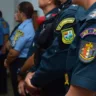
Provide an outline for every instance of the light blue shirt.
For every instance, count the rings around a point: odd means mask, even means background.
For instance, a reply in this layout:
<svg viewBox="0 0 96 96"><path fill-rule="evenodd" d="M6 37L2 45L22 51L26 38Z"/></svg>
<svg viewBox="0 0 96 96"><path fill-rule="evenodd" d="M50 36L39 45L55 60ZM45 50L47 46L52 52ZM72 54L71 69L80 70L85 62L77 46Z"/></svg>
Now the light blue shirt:
<svg viewBox="0 0 96 96"><path fill-rule="evenodd" d="M0 18L0 46L4 44L4 35L9 34L10 30L9 32L9 26L7 22L2 18Z"/></svg>
<svg viewBox="0 0 96 96"><path fill-rule="evenodd" d="M3 29L3 33L4 35L9 34L10 30L9 25L3 18L0 18L0 22L2 26Z"/></svg>
<svg viewBox="0 0 96 96"><path fill-rule="evenodd" d="M35 35L35 30L34 32L33 24L31 19L29 19L25 20L23 23L22 22L18 28L13 34L10 39L11 40L11 44L14 50L16 50L20 52L19 58L26 58L29 50L29 46L30 47L32 42Z"/></svg>

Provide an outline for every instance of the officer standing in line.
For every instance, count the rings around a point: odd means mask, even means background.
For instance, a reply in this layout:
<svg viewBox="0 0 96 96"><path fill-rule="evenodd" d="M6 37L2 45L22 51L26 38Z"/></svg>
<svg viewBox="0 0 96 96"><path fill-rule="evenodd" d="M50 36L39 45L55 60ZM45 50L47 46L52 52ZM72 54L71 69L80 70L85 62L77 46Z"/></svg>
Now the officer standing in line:
<svg viewBox="0 0 96 96"><path fill-rule="evenodd" d="M4 19L2 15L2 13L0 10L0 78L1 76L0 81L0 94L7 94L7 75L6 68L4 66L4 60L6 56L6 50L5 45L8 40L10 30L9 32L9 25L8 24Z"/></svg>
<svg viewBox="0 0 96 96"><path fill-rule="evenodd" d="M13 32L12 36L10 38L11 47L7 56L7 58L6 58L4 63L7 68L9 67L10 69L12 82L14 94L15 96L19 96L17 89L18 85L17 78L17 69L22 66L23 66L23 65L27 58L28 50L29 52L29 48L31 45L31 41L32 43L35 34L32 21L32 17L31 19L33 12L33 7L31 3L27 2L21 2L18 6L17 10L18 18L21 23L20 25L15 32Z"/></svg>
<svg viewBox="0 0 96 96"><path fill-rule="evenodd" d="M36 33L37 33L34 39L34 42L31 44L34 45L35 43L35 46L34 46L32 46L31 50L35 54L35 57L32 58L35 58L35 64L37 69L38 65L39 63L40 65L41 55L50 45L52 41L53 37L52 25L56 15L57 15L58 11L58 8L55 8L60 5L60 1L56 0L39 0L39 6L43 11L45 15L44 17L40 17L38 22L42 25L39 26L39 28ZM20 87L22 92L23 89L21 87L22 84L19 84L19 89ZM41 93L43 94L44 91L42 89ZM18 75L22 74L21 73L20 71ZM28 60L31 61L29 60L33 60L29 58ZM30 64L29 63L29 66L27 65L29 68ZM35 48L35 50L33 50L32 49L34 49L34 48L35 47ZM29 62L30 63L33 63L31 62L33 61ZM22 80L21 83L23 83ZM32 53L31 54L32 56Z"/></svg>
<svg viewBox="0 0 96 96"><path fill-rule="evenodd" d="M69 90L66 96L96 96L96 74L95 76L96 70L96 33L95 35L96 29L96 0L72 0L73 2L74 3L82 6L87 10L85 16L81 18L80 18L79 22L81 26L80 29L78 29L79 34L78 35L75 41L77 41L76 47L77 45L77 51L76 49L77 55L76 53L77 58L74 70L72 74L71 83L71 85Z"/></svg>
<svg viewBox="0 0 96 96"><path fill-rule="evenodd" d="M77 24L77 20L74 18L77 18L77 13L80 13L77 11L80 11L80 7L75 5L70 6L71 4L71 0L65 2L65 0L61 2L63 2L61 11L58 15L55 22L53 27L55 32L54 33L54 40L51 46L48 48L47 49L42 56L41 61L39 66L35 72L27 76L25 82L26 80L27 86L29 85L32 89L37 88L47 88L43 91L45 91L45 94L47 93L47 95L44 95L42 96L64 96L65 92L64 88L67 84L69 86L68 74L65 74L66 70L65 69L66 65L65 65L68 52L68 50L77 33L76 32ZM85 12L86 11L82 10L82 15L84 11ZM31 82L30 84L30 80L31 78ZM69 5L70 7L67 6Z"/></svg>

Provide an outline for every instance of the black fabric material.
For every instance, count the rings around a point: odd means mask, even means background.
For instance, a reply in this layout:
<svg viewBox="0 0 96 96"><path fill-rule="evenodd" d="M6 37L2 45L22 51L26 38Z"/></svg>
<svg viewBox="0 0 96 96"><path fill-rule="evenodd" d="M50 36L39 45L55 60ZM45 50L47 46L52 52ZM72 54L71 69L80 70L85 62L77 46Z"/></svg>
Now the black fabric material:
<svg viewBox="0 0 96 96"><path fill-rule="evenodd" d="M11 77L12 83L14 94L14 96L20 96L22 95L19 95L18 90L18 85L17 76L17 72L18 68L21 68L24 64L24 63L26 60L26 58L18 58L13 62L12 63L10 66Z"/></svg>
<svg viewBox="0 0 96 96"><path fill-rule="evenodd" d="M6 57L6 55L0 55L0 94L6 94L7 92L7 75L6 68L4 66L4 61Z"/></svg>

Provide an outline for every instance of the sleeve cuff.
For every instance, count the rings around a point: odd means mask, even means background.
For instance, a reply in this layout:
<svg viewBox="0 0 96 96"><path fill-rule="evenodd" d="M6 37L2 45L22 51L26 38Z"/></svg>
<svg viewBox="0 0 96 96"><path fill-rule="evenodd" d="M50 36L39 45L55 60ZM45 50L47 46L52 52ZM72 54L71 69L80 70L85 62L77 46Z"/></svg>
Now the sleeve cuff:
<svg viewBox="0 0 96 96"><path fill-rule="evenodd" d="M77 75L73 75L71 81L71 85L73 85L81 87L92 91L96 91L96 81L93 80L89 78L84 77Z"/></svg>
<svg viewBox="0 0 96 96"><path fill-rule="evenodd" d="M40 85L36 83L39 82L35 80L34 77L31 79L31 84L36 87L39 88L40 86Z"/></svg>

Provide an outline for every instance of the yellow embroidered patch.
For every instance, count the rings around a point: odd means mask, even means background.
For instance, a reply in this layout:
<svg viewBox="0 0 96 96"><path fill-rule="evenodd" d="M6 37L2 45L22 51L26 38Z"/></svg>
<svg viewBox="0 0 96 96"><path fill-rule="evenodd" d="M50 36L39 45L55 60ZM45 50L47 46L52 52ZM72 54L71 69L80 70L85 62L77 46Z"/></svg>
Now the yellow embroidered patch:
<svg viewBox="0 0 96 96"><path fill-rule="evenodd" d="M18 30L17 29L15 36L14 37L14 41L17 41L20 37L24 36L24 33L22 31Z"/></svg>
<svg viewBox="0 0 96 96"><path fill-rule="evenodd" d="M73 23L75 20L75 18L65 18L67 19L63 19L58 25L56 29L58 31L60 31L64 25L71 23Z"/></svg>
<svg viewBox="0 0 96 96"><path fill-rule="evenodd" d="M65 44L71 44L73 41L76 35L75 36L74 29L73 28L69 28L67 29L61 30L62 36L62 42Z"/></svg>

